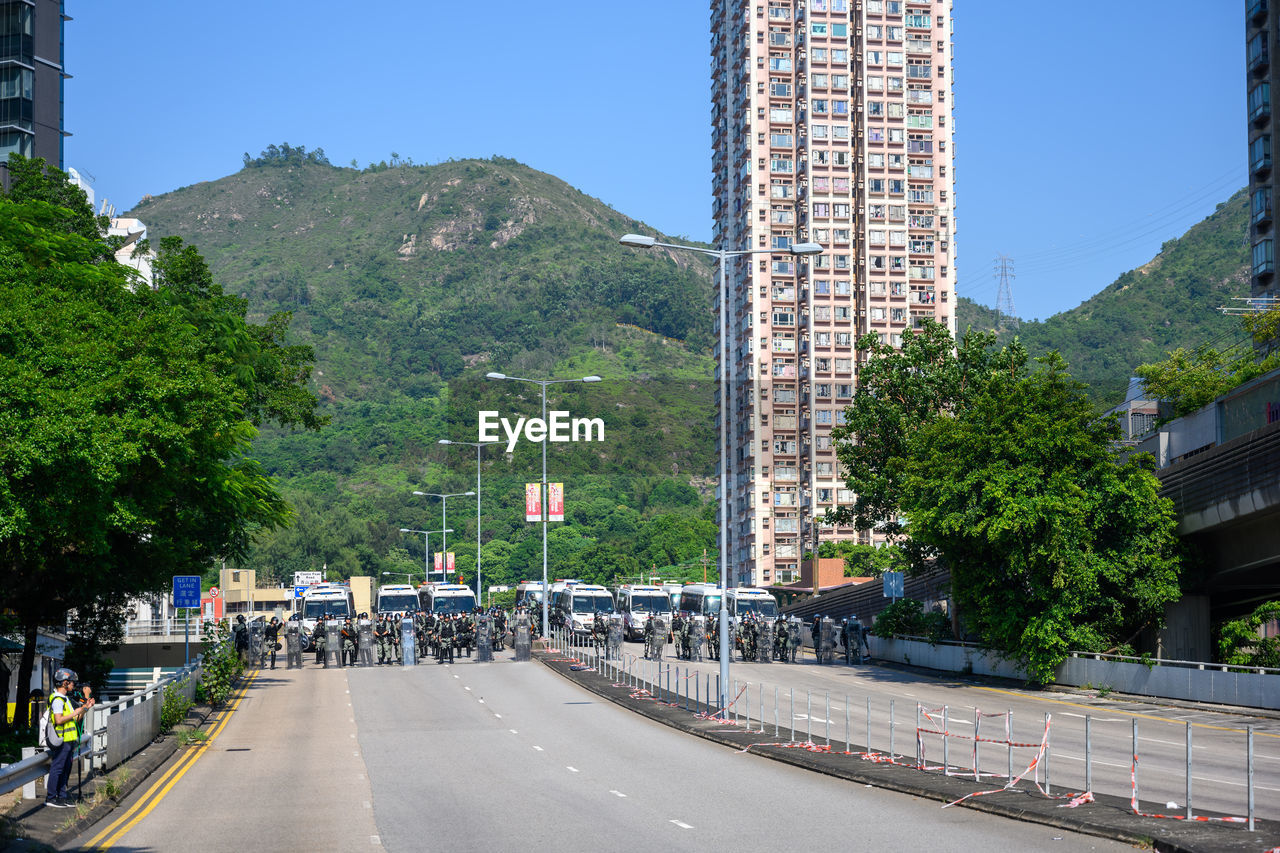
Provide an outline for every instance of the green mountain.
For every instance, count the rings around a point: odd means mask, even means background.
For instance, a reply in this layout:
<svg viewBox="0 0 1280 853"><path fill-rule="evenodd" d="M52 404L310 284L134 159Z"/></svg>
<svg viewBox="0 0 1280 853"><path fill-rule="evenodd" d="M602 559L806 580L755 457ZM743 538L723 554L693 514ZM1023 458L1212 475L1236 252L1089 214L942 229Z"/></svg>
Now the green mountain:
<svg viewBox="0 0 1280 853"><path fill-rule="evenodd" d="M412 490L455 494L475 488L475 451L469 447L441 448L438 439L477 441L477 410L493 410L512 420L541 414L537 386L483 379L487 370L531 378L605 377L604 383L552 386L547 406L604 422L604 441L548 445L549 480L565 482L568 516L575 524L552 532L552 558L563 570L594 579L689 561L716 545L709 479L714 472L711 268L697 255L634 251L617 245L619 234L648 228L551 176L506 159L456 161L433 166L335 168L318 152L284 146L252 159L237 174L144 200L131 214L147 222L152 239L177 234L200 250L227 291L246 296L256 321L275 311L292 311L291 340L315 347L314 389L332 423L317 434L264 430L254 449L299 510L293 529L263 534L247 567L283 581L295 570L327 567L341 575L412 571L423 564L422 537L402 534L400 528L442 529L440 501L412 496ZM511 454L487 447L481 463L485 579L496 583L541 575L541 528L523 521L523 485L540 477L539 446L522 440ZM449 502L450 550L457 551L459 572L471 577L476 542L474 499L459 497Z"/></svg>
<svg viewBox="0 0 1280 853"><path fill-rule="evenodd" d="M1191 348L1216 338L1220 345L1245 337L1236 318L1221 314L1219 307L1249 293L1248 192L1242 189L1181 237L1166 242L1158 255L1142 267L1127 272L1080 306L1042 321L1021 322L1016 330L1007 328L1000 332L1001 341L1017 335L1033 355L1052 349L1062 352L1076 377L1089 384L1097 401L1108 406L1122 401L1128 380L1138 365L1163 359L1167 351L1180 347ZM957 328L995 329L996 312L961 296L957 312Z"/></svg>

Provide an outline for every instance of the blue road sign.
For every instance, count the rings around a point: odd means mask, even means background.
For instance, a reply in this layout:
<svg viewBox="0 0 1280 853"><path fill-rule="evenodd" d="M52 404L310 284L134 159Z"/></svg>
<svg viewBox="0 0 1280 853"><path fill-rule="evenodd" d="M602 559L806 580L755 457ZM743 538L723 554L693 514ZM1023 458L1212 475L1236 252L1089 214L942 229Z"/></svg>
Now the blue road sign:
<svg viewBox="0 0 1280 853"><path fill-rule="evenodd" d="M294 594L293 598L301 599L308 587L304 585L300 586L294 586L293 590Z"/></svg>
<svg viewBox="0 0 1280 853"><path fill-rule="evenodd" d="M199 608L201 604L201 576L173 576L173 607L178 608Z"/></svg>
<svg viewBox="0 0 1280 853"><path fill-rule="evenodd" d="M894 572L890 571L883 574L883 582L884 588L883 595L892 599L902 598L904 594L904 576L902 572Z"/></svg>

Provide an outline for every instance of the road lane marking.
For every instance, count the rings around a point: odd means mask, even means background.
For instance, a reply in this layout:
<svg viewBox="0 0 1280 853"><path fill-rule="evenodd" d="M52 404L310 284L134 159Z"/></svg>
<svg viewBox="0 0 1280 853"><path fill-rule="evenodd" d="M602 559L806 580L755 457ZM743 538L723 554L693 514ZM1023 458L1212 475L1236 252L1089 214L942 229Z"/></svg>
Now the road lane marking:
<svg viewBox="0 0 1280 853"><path fill-rule="evenodd" d="M693 826L676 819L673 819L668 821L683 829L693 829Z"/></svg>
<svg viewBox="0 0 1280 853"><path fill-rule="evenodd" d="M509 729L510 733L514 735L519 733L516 731L518 730L513 729Z"/></svg>
<svg viewBox="0 0 1280 853"><path fill-rule="evenodd" d="M532 748L537 751L544 751L542 747L534 745Z"/></svg>
<svg viewBox="0 0 1280 853"><path fill-rule="evenodd" d="M371 843L375 845L381 845L380 837L377 835L371 835L370 838Z"/></svg>
<svg viewBox="0 0 1280 853"><path fill-rule="evenodd" d="M609 792L617 797L626 799L627 795L617 790L610 790Z"/></svg>
<svg viewBox="0 0 1280 853"><path fill-rule="evenodd" d="M955 682L954 686L966 687L982 691L1011 696L1022 699L1090 710L1095 710L1094 706L1045 697L1040 697L1005 689ZM1176 725L1173 721L1165 717L1131 711L1119 711L1135 718ZM1192 727L1244 734L1244 729L1225 726L1220 726L1203 723L1191 722ZM1280 733L1273 733L1254 730L1255 736L1259 736L1280 739Z"/></svg>
<svg viewBox="0 0 1280 853"><path fill-rule="evenodd" d="M497 713L494 713L495 718L500 719L502 719L502 715Z"/></svg>
<svg viewBox="0 0 1280 853"><path fill-rule="evenodd" d="M251 684L261 671L256 669L239 689L209 733L207 739L194 747L152 785L132 807L88 842L88 848L107 849L116 843L139 822L146 817L203 753L207 751L212 742L219 736L244 698Z"/></svg>
<svg viewBox="0 0 1280 853"><path fill-rule="evenodd" d="M469 691L470 691L473 689L469 686L464 686L464 690Z"/></svg>
<svg viewBox="0 0 1280 853"><path fill-rule="evenodd" d="M566 766L566 769L571 772L576 773L580 772L578 769L571 766Z"/></svg>
<svg viewBox="0 0 1280 853"><path fill-rule="evenodd" d="M478 700L479 704L485 704L485 700L482 698L481 698Z"/></svg>

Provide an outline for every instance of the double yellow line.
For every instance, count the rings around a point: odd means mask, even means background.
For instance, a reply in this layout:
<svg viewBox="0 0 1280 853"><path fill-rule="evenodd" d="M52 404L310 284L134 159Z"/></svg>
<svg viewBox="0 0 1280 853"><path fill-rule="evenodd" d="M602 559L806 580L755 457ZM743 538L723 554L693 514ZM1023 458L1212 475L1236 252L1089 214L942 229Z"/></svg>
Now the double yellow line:
<svg viewBox="0 0 1280 853"><path fill-rule="evenodd" d="M170 790L184 775L219 735L246 694L249 686L261 670L255 670L243 683L225 709L220 719L209 732L207 739L189 750L145 792L139 800L123 814L88 842L85 849L94 850L106 850L115 844L153 810Z"/></svg>

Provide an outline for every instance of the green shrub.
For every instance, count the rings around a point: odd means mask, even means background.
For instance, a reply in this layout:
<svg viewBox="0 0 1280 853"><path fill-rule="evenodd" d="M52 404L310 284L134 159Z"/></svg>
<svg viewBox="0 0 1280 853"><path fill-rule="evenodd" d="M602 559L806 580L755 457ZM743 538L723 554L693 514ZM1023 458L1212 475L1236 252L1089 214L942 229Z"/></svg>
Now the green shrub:
<svg viewBox="0 0 1280 853"><path fill-rule="evenodd" d="M213 706L218 706L228 698L235 683L243 671L243 662L235 650L228 621L225 620L207 624L203 641L204 649L201 679L198 686L198 693Z"/></svg>
<svg viewBox="0 0 1280 853"><path fill-rule="evenodd" d="M897 636L923 637L932 644L952 637L950 621L946 614L937 609L925 614L921 602L908 598L903 598L886 607L876 618L871 631L875 636L886 638Z"/></svg>
<svg viewBox="0 0 1280 853"><path fill-rule="evenodd" d="M161 715L161 731L167 733L184 720L187 713L194 703L187 698L184 691L189 682L189 677L181 681L172 683L164 688Z"/></svg>
<svg viewBox="0 0 1280 853"><path fill-rule="evenodd" d="M1264 667L1280 667L1280 638L1260 636L1259 629L1266 623L1280 618L1280 600L1262 603L1249 615L1241 619L1226 622L1219 629L1218 647L1220 662L1237 666Z"/></svg>

